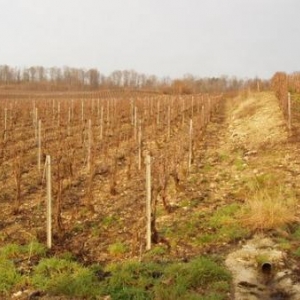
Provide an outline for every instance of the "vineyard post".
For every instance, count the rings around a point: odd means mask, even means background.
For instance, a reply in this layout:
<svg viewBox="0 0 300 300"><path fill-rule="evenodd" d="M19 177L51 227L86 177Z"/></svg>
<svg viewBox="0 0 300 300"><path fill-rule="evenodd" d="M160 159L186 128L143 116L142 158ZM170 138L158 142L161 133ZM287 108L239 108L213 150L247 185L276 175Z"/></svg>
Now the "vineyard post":
<svg viewBox="0 0 300 300"><path fill-rule="evenodd" d="M87 168L90 173L91 167L91 154L92 138L92 126L91 119L89 119L88 122L88 147Z"/></svg>
<svg viewBox="0 0 300 300"><path fill-rule="evenodd" d="M57 122L59 128L60 125L60 101L58 101L57 108Z"/></svg>
<svg viewBox="0 0 300 300"><path fill-rule="evenodd" d="M71 117L73 120L74 116L74 101L72 98L71 103Z"/></svg>
<svg viewBox="0 0 300 300"><path fill-rule="evenodd" d="M46 180L47 200L47 208L46 217L47 245L47 246L50 250L52 246L52 200L51 171L51 159L50 155L47 155L46 158Z"/></svg>
<svg viewBox="0 0 300 300"><path fill-rule="evenodd" d="M35 108L34 124L35 130L35 140L37 143L38 133L38 108Z"/></svg>
<svg viewBox="0 0 300 300"><path fill-rule="evenodd" d="M172 107L168 106L168 132L167 137L168 141L170 140L171 124L170 125L171 121L171 108Z"/></svg>
<svg viewBox="0 0 300 300"><path fill-rule="evenodd" d="M130 112L131 124L134 125L134 111L133 100L131 97L130 102Z"/></svg>
<svg viewBox="0 0 300 300"><path fill-rule="evenodd" d="M110 99L107 99L107 123L109 126L110 120Z"/></svg>
<svg viewBox="0 0 300 300"><path fill-rule="evenodd" d="M135 105L134 110L134 140L138 139L137 138L137 108Z"/></svg>
<svg viewBox="0 0 300 300"><path fill-rule="evenodd" d="M288 93L288 129L291 130L291 95L292 94Z"/></svg>
<svg viewBox="0 0 300 300"><path fill-rule="evenodd" d="M205 126L205 113L204 104L202 104L201 111L201 129L203 130Z"/></svg>
<svg viewBox="0 0 300 300"><path fill-rule="evenodd" d="M55 117L55 101L56 100L52 99L52 118L54 121Z"/></svg>
<svg viewBox="0 0 300 300"><path fill-rule="evenodd" d="M92 104L91 111L93 117L94 111L94 98L92 98Z"/></svg>
<svg viewBox="0 0 300 300"><path fill-rule="evenodd" d="M182 104L182 126L184 126L185 120L185 100L183 97L182 101L183 99Z"/></svg>
<svg viewBox="0 0 300 300"><path fill-rule="evenodd" d="M146 167L146 218L147 222L146 237L146 250L150 250L151 248L151 158L149 154L147 154L146 157L145 161Z"/></svg>
<svg viewBox="0 0 300 300"><path fill-rule="evenodd" d="M160 101L158 98L157 107L157 125L159 125L160 121Z"/></svg>
<svg viewBox="0 0 300 300"><path fill-rule="evenodd" d="M208 111L207 118L208 116L207 123L209 123L211 119L212 108L211 110L211 97L208 97Z"/></svg>
<svg viewBox="0 0 300 300"><path fill-rule="evenodd" d="M100 117L100 140L104 139L103 138L103 116L104 110L103 106L101 106Z"/></svg>
<svg viewBox="0 0 300 300"><path fill-rule="evenodd" d="M81 105L81 118L83 124L84 121L84 103L82 98Z"/></svg>
<svg viewBox="0 0 300 300"><path fill-rule="evenodd" d="M6 136L7 126L7 108L5 108L4 111L4 140L6 140Z"/></svg>
<svg viewBox="0 0 300 300"><path fill-rule="evenodd" d="M38 125L38 170L40 173L41 167L41 121L39 118Z"/></svg>
<svg viewBox="0 0 300 300"><path fill-rule="evenodd" d="M189 172L191 167L192 161L192 154L193 148L192 150L193 142L193 120L191 119L190 118L189 134L189 148L188 165L188 170Z"/></svg>
<svg viewBox="0 0 300 300"><path fill-rule="evenodd" d="M138 135L138 170L141 170L142 152L142 135L141 120L139 120Z"/></svg>
<svg viewBox="0 0 300 300"><path fill-rule="evenodd" d="M191 113L191 117L193 120L194 112L194 96L192 96L192 102Z"/></svg>
<svg viewBox="0 0 300 300"><path fill-rule="evenodd" d="M70 136L71 132L70 134L71 120L71 107L69 107L68 114L68 122L67 135Z"/></svg>
<svg viewBox="0 0 300 300"><path fill-rule="evenodd" d="M151 96L150 105L150 116L154 115L153 114L153 99Z"/></svg>
<svg viewBox="0 0 300 300"><path fill-rule="evenodd" d="M35 105L35 101L33 100L32 116L33 127L35 124L35 112L36 108Z"/></svg>

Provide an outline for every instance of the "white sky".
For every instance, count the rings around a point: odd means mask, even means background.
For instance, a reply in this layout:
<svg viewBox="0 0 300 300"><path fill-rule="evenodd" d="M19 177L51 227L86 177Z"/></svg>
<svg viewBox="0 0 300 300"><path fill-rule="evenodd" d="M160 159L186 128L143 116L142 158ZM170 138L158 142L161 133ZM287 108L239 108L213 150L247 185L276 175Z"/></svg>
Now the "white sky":
<svg viewBox="0 0 300 300"><path fill-rule="evenodd" d="M60 67L64 66L88 68L95 67L107 75L114 70L133 69L139 72L161 76L180 77L188 73L202 77L206 76L235 75L241 77L255 77L269 78L277 71L291 72L300 70L300 0L295 0L0 0L0 64L23 67L34 65L41 65L47 67L55 66Z"/></svg>

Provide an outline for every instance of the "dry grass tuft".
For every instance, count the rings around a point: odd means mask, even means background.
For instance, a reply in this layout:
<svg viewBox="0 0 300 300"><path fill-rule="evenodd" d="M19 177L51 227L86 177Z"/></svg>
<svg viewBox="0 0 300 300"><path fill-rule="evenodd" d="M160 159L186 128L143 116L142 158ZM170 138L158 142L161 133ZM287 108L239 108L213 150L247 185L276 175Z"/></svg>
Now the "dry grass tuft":
<svg viewBox="0 0 300 300"><path fill-rule="evenodd" d="M266 230L275 229L282 226L296 222L300 221L298 214L299 207L297 202L295 198L285 198L280 192L276 195L272 194L265 190L259 190L252 199L247 201L244 208L241 219L242 225L252 230Z"/></svg>

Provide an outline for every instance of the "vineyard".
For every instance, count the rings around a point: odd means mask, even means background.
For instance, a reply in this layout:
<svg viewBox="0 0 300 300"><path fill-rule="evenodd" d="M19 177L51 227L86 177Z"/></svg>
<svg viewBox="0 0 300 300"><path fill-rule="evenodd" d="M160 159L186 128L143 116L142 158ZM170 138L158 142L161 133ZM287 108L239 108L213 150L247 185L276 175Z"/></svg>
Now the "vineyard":
<svg viewBox="0 0 300 300"><path fill-rule="evenodd" d="M275 298L281 295L297 295L299 286L290 282L297 282L299 249L297 240L300 232L298 201L300 186L296 176L300 175L298 137L300 104L298 93L274 77L272 81L273 92L252 92L246 89L235 95L214 93L183 95L164 95L159 93L114 91L75 93L29 93L25 92L1 94L1 134L0 171L1 181L0 285L0 293L6 300L9 294L18 299L51 299L55 296L78 299L227 299L247 297L255 292L261 299L299 299L295 298ZM260 264L270 269L274 263L276 270L270 284L262 281L259 271ZM254 273L250 279L239 278L245 271ZM277 273L291 274L284 281ZM256 250L243 254L248 245ZM232 252L237 248L242 248L241 252ZM289 255L289 263L282 258ZM247 256L245 267L243 255Z"/></svg>
<svg viewBox="0 0 300 300"><path fill-rule="evenodd" d="M53 245L54 251L69 251L81 255L83 259L104 261L114 259L109 253L111 244L121 244L127 249L126 254L132 257L141 255L145 249L146 219L146 182L145 159L148 154L151 158L151 192L152 196L151 219L151 237L153 244L163 242L169 248L171 243L160 234L156 224L157 213L161 206L168 214L177 208L176 191L183 190L187 178L193 167L193 156L194 148L199 147L207 125L223 99L221 95L165 96L137 94L108 93L67 96L42 95L5 98L1 100L2 113L1 156L1 210L6 216L1 224L3 241L11 240L20 243L25 243L36 238L41 242L46 242L46 187L45 164L46 154L51 157Z"/></svg>

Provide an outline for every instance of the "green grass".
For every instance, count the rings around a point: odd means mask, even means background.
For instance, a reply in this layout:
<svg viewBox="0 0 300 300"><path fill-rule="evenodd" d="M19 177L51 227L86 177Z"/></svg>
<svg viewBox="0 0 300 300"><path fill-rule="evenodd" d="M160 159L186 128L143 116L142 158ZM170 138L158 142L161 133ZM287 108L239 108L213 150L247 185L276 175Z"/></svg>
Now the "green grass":
<svg viewBox="0 0 300 300"><path fill-rule="evenodd" d="M33 286L52 295L58 295L63 294L72 297L87 297L91 298L100 293L96 276L92 270L82 266L76 262L64 259L59 259L54 257L52 258L46 258L41 260L38 265L34 268L34 272L31 281Z"/></svg>
<svg viewBox="0 0 300 300"><path fill-rule="evenodd" d="M222 243L226 242L226 243L235 241L245 237L249 235L249 231L246 229L241 227L237 220L237 216L240 212L241 207L238 203L233 203L222 207L216 210L213 215L208 218L205 223L207 227L211 229L211 233L206 231L204 234L198 236L196 240L198 244L205 244Z"/></svg>
<svg viewBox="0 0 300 300"><path fill-rule="evenodd" d="M12 290L14 288L16 289L17 287L23 285L21 284L25 281L25 277L20 274L17 270L12 260L11 260L1 257L0 260L0 295L8 295Z"/></svg>
<svg viewBox="0 0 300 300"><path fill-rule="evenodd" d="M196 258L188 262L151 262L152 256L144 256L147 261L141 262L135 260L108 264L105 268L98 265L85 266L75 261L70 252L63 253L58 257L42 257L46 254L43 246L35 241L27 245L22 246L15 244L8 245L0 249L0 297L9 299L13 292L26 288L43 291L50 296L65 296L71 299L75 298L84 299L99 299L108 295L113 299L129 299L144 300L159 299L164 300L189 299L227 299L230 286L231 278L228 272L222 265L220 261L206 257ZM34 255L40 255L40 261L33 267L27 264L30 271L26 270L22 275L18 270L18 264L22 263L22 269L27 265L15 259L20 256L27 258ZM155 257L164 255L166 249L160 246L156 246L150 251Z"/></svg>
<svg viewBox="0 0 300 300"><path fill-rule="evenodd" d="M28 280L27 276L21 273L17 268L17 264L21 262L30 262L30 259L34 256L43 257L46 253L46 247L34 240L27 245L8 244L0 249L0 295L7 295L13 290L22 288L22 286L26 284Z"/></svg>
<svg viewBox="0 0 300 300"><path fill-rule="evenodd" d="M109 253L114 256L120 256L126 253L127 251L128 253L128 247L124 243L117 241L119 242L117 242L113 244L109 245L108 250Z"/></svg>
<svg viewBox="0 0 300 300"><path fill-rule="evenodd" d="M236 203L233 203L222 207L218 209L210 219L209 222L209 226L215 228L217 228L227 224L227 225L234 222L234 217L240 209L240 205Z"/></svg>

